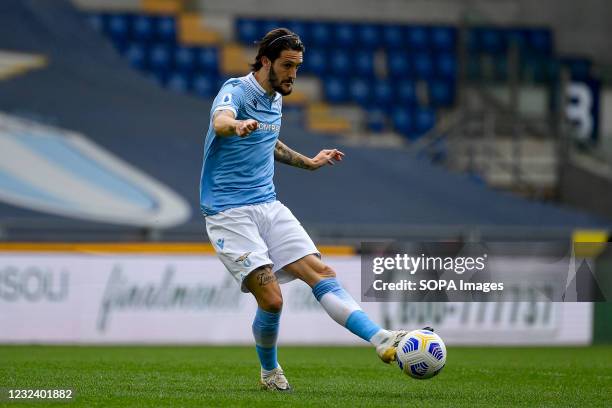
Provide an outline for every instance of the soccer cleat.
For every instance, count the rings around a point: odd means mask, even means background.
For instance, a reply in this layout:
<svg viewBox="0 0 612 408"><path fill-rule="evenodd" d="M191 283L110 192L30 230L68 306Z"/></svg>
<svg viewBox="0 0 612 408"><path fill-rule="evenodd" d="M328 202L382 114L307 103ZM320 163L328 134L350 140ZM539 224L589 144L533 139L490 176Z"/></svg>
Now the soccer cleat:
<svg viewBox="0 0 612 408"><path fill-rule="evenodd" d="M399 343L402 339L408 332L404 330L399 330L397 331L391 331L391 335L382 343L376 347L376 351L380 359L384 362L388 364L396 360L396 349Z"/></svg>
<svg viewBox="0 0 612 408"><path fill-rule="evenodd" d="M260 382L262 389L267 390L284 392L288 392L293 391L287 380L281 367L279 366L271 371L268 375L264 376L263 372L261 373Z"/></svg>

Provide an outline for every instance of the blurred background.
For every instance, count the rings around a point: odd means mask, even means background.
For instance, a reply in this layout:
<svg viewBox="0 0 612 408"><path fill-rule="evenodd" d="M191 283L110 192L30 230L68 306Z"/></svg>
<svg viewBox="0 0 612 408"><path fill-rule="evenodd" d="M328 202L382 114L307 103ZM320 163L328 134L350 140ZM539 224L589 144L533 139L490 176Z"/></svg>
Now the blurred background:
<svg viewBox="0 0 612 408"><path fill-rule="evenodd" d="M250 297L243 306L215 303L215 294L238 295L207 243L198 197L203 140L208 127L211 102L226 78L246 75L257 48L253 43L274 27L285 26L300 35L307 49L293 94L285 98L281 139L294 149L311 156L323 148L338 147L347 153L342 165L312 173L278 165L275 178L278 198L292 210L339 272L357 285L351 288L359 297L359 243L370 240L544 241L608 242L612 218L612 52L610 48L612 4L604 0L492 0L339 0L335 1L163 0L5 0L0 3L0 303L6 342L74 342L225 341L202 331L180 332L207 313L212 322L220 309L245 316L244 342L249 342ZM367 305L388 325L410 325L435 319L456 344L484 341L481 335L469 339L462 328L475 326L490 334L483 338L515 344L584 343L612 340L611 309L606 303L555 304L550 311L523 304L497 326L466 305ZM320 311L306 300L291 306L318 325ZM353 341L330 325L328 343ZM19 318L39 318L39 330L21 328ZM197 299L172 304L177 288ZM113 307L128 311L110 325L107 319ZM64 331L42 324L63 315ZM172 333L161 334L163 324L174 327ZM201 283L203 269L206 274L210 287Z"/></svg>

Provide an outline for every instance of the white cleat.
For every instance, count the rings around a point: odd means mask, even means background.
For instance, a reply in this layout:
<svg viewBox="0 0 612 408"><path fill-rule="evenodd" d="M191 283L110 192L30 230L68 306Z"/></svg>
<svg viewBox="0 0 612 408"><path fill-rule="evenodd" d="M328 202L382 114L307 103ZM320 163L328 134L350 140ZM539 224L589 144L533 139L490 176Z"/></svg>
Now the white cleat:
<svg viewBox="0 0 612 408"><path fill-rule="evenodd" d="M378 355L382 361L388 364L396 360L396 350L398 345L402 339L408 332L404 330L399 330L397 331L391 331L391 335L382 343L376 347L376 351Z"/></svg>
<svg viewBox="0 0 612 408"><path fill-rule="evenodd" d="M281 367L279 366L271 371L268 375L264 376L263 372L261 373L260 382L262 389L267 390L284 392L288 392L293 391L287 380Z"/></svg>

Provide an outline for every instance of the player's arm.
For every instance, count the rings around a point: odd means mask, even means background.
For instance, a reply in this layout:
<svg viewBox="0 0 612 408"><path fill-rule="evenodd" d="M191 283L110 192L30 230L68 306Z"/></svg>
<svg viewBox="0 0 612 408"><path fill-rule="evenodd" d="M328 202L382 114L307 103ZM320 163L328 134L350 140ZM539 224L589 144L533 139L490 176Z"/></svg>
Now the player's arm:
<svg viewBox="0 0 612 408"><path fill-rule="evenodd" d="M243 138L258 128L258 122L252 119L242 120L236 120L235 117L234 112L225 109L214 112L213 124L216 135L221 136L232 136L237 135Z"/></svg>
<svg viewBox="0 0 612 408"><path fill-rule="evenodd" d="M344 155L345 154L336 149L327 149L323 150L313 158L309 158L293 150L279 140L278 140L275 146L274 155L275 160L292 166L309 170L315 170L327 164L334 165L334 161L341 161Z"/></svg>

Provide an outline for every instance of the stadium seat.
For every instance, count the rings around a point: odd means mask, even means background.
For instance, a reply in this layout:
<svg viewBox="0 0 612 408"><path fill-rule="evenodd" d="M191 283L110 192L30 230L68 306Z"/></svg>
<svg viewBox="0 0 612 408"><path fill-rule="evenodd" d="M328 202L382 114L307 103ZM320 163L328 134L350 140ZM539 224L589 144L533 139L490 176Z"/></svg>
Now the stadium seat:
<svg viewBox="0 0 612 408"><path fill-rule="evenodd" d="M112 40L116 43L125 41L126 43L130 38L130 19L129 15L119 14L108 15L107 24L106 26L108 34Z"/></svg>
<svg viewBox="0 0 612 408"><path fill-rule="evenodd" d="M406 29L406 39L408 48L414 51L418 51L427 50L429 46L429 32L427 28L423 26L408 26Z"/></svg>
<svg viewBox="0 0 612 408"><path fill-rule="evenodd" d="M451 27L436 26L431 28L431 44L435 50L439 51L454 52L456 47L457 32L455 28Z"/></svg>
<svg viewBox="0 0 612 408"><path fill-rule="evenodd" d="M322 75L326 73L328 64L327 55L322 49L313 48L308 50L308 55L304 58L304 62L303 66L304 72L311 73L317 75Z"/></svg>
<svg viewBox="0 0 612 408"><path fill-rule="evenodd" d="M393 100L393 88L388 80L383 80L379 79L374 82L372 91L373 97L373 101L381 108L386 109L391 107Z"/></svg>
<svg viewBox="0 0 612 408"><path fill-rule="evenodd" d="M217 48L209 47L204 47L196 50L196 62L198 70L206 72L215 72L215 73L219 71L219 52Z"/></svg>
<svg viewBox="0 0 612 408"><path fill-rule="evenodd" d="M375 49L383 47L380 27L376 25L372 24L362 24L357 27L358 35L357 35L359 47L364 47L370 49Z"/></svg>
<svg viewBox="0 0 612 408"><path fill-rule="evenodd" d="M160 41L171 44L176 44L176 25L175 18L171 16L164 16L159 19L157 26L157 36L158 41Z"/></svg>
<svg viewBox="0 0 612 408"><path fill-rule="evenodd" d="M135 68L140 70L144 70L148 68L148 59L147 52L145 48L142 44L136 43L131 43L127 48L124 54L130 65Z"/></svg>
<svg viewBox="0 0 612 408"><path fill-rule="evenodd" d="M387 65L389 76L395 79L408 78L412 76L412 69L410 62L410 58L406 51L398 50L392 50L387 53Z"/></svg>
<svg viewBox="0 0 612 408"><path fill-rule="evenodd" d="M407 109L403 108L395 108L392 113L392 121L394 129L404 136L408 138L412 136L414 132L414 128L413 117Z"/></svg>
<svg viewBox="0 0 612 408"><path fill-rule="evenodd" d="M504 33L501 29L493 27L482 28L479 32L481 37L480 40L481 49L480 51L491 54L501 54L506 52L506 46Z"/></svg>
<svg viewBox="0 0 612 408"><path fill-rule="evenodd" d="M539 54L549 55L553 53L553 48L552 35L549 29L532 29L528 31L528 44L531 49Z"/></svg>
<svg viewBox="0 0 612 408"><path fill-rule="evenodd" d="M150 68L154 71L169 71L172 67L173 56L172 55L171 48L162 44L158 44L151 47L150 51L149 60L149 64Z"/></svg>
<svg viewBox="0 0 612 408"><path fill-rule="evenodd" d="M269 20L265 19L261 24L261 30L259 38L255 40L258 41L270 31L277 28L282 27L283 25L280 21L271 19Z"/></svg>
<svg viewBox="0 0 612 408"><path fill-rule="evenodd" d="M308 44L310 44L310 29L308 23L296 20L292 20L286 23L287 28L298 35L304 44L308 47Z"/></svg>
<svg viewBox="0 0 612 408"><path fill-rule="evenodd" d="M563 67L568 69L572 80L587 80L591 78L592 61L585 58L561 58L560 63Z"/></svg>
<svg viewBox="0 0 612 408"><path fill-rule="evenodd" d="M414 114L414 129L417 136L420 136L432 129L435 125L436 117L434 110L427 108L418 108Z"/></svg>
<svg viewBox="0 0 612 408"><path fill-rule="evenodd" d="M166 83L166 87L171 90L178 92L185 93L191 90L192 84L190 75L186 73L182 72L175 71L168 76Z"/></svg>
<svg viewBox="0 0 612 408"><path fill-rule="evenodd" d="M188 47L177 47L174 52L174 66L179 70L183 72L191 72L195 70L196 66L195 49Z"/></svg>
<svg viewBox="0 0 612 408"><path fill-rule="evenodd" d="M153 40L155 33L156 29L156 25L157 19L154 17L142 15L136 15L132 22L132 35L134 39L141 41L149 41Z"/></svg>
<svg viewBox="0 0 612 408"><path fill-rule="evenodd" d="M369 81L365 79L361 78L354 78L349 81L349 89L351 100L360 105L365 106L372 102L372 92Z"/></svg>
<svg viewBox="0 0 612 408"><path fill-rule="evenodd" d="M430 54L426 52L420 52L413 55L414 64L414 73L417 78L421 78L426 79L434 76L432 58Z"/></svg>
<svg viewBox="0 0 612 408"><path fill-rule="evenodd" d="M220 87L219 80L216 76L214 76L203 74L199 74L194 76L192 86L195 93L200 96L205 97L213 97Z"/></svg>
<svg viewBox="0 0 612 408"><path fill-rule="evenodd" d="M416 85L414 81L410 80L400 80L394 88L395 94L394 96L398 103L404 106L408 105L411 106L417 104L416 89Z"/></svg>
<svg viewBox="0 0 612 408"><path fill-rule="evenodd" d="M435 70L438 77L443 78L457 78L458 70L457 59L454 53L447 52L436 54L435 58L436 64L436 68Z"/></svg>
<svg viewBox="0 0 612 408"><path fill-rule="evenodd" d="M348 90L348 86L347 81L341 78L337 77L328 77L323 79L323 84L325 97L328 102L332 103L343 103L348 102L350 96Z"/></svg>
<svg viewBox="0 0 612 408"><path fill-rule="evenodd" d="M330 52L329 57L329 71L337 75L347 75L350 71L354 64L348 50L340 48L336 48Z"/></svg>
<svg viewBox="0 0 612 408"><path fill-rule="evenodd" d="M351 48L359 46L358 39L356 35L355 27L351 24L347 23L338 23L334 25L333 33L333 46L337 48L342 47Z"/></svg>
<svg viewBox="0 0 612 408"><path fill-rule="evenodd" d="M357 74L361 76L370 78L374 76L374 56L372 52L368 50L361 50L354 53L354 59L353 68Z"/></svg>
<svg viewBox="0 0 612 408"><path fill-rule="evenodd" d="M401 26L395 25L385 25L382 29L382 33L383 41L382 45L385 49L390 50L398 49L403 48L406 46L404 42L405 38L404 33Z"/></svg>
<svg viewBox="0 0 612 408"><path fill-rule="evenodd" d="M331 33L331 28L329 24L320 22L314 22L310 27L310 33L309 35L313 46L321 48L328 48L333 46L332 42Z"/></svg>
<svg viewBox="0 0 612 408"><path fill-rule="evenodd" d="M246 45L253 45L254 42L260 39L260 34L261 30L260 26L256 20L248 18L238 18L236 21L236 27L237 37L240 42Z"/></svg>
<svg viewBox="0 0 612 408"><path fill-rule="evenodd" d="M428 83L429 99L432 106L439 107L450 107L454 102L454 84L452 81L444 80L434 80Z"/></svg>

